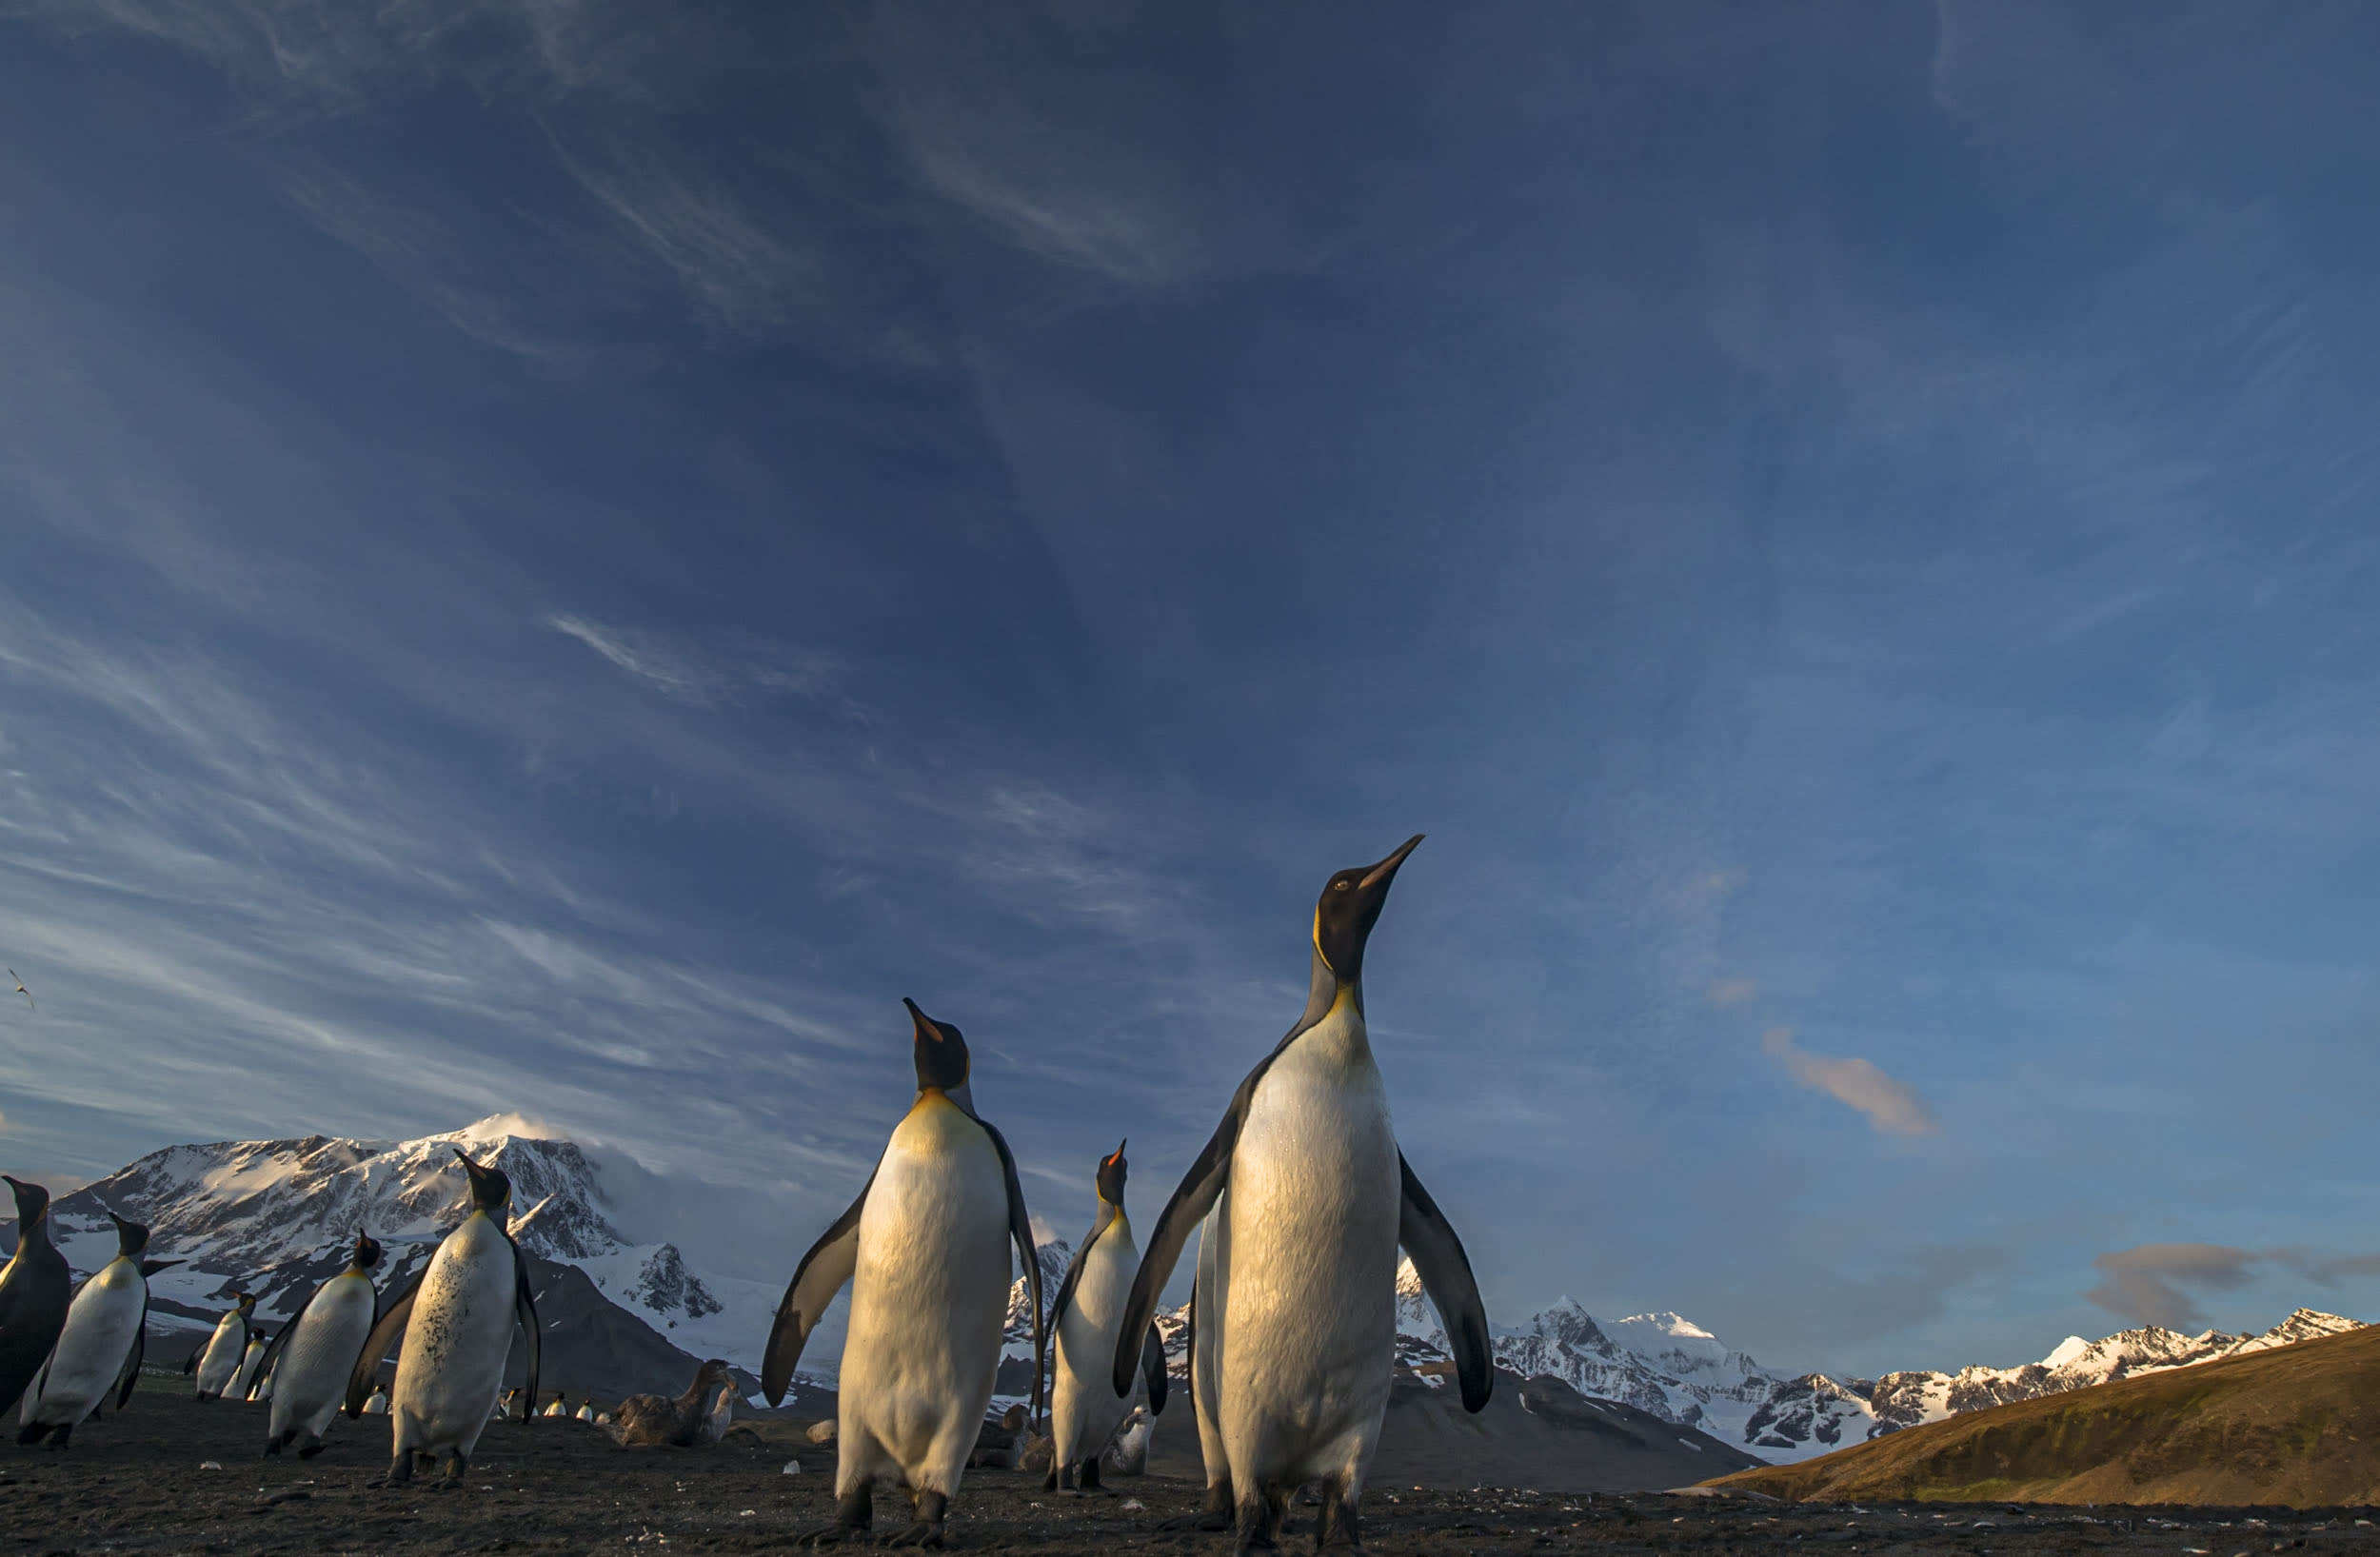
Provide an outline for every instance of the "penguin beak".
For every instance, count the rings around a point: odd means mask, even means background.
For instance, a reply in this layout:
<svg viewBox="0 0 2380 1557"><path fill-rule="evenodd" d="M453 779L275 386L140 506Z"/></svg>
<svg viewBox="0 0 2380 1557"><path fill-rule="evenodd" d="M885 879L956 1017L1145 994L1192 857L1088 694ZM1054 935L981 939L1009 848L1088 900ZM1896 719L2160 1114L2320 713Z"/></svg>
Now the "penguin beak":
<svg viewBox="0 0 2380 1557"><path fill-rule="evenodd" d="M1358 884L1358 890L1367 894L1385 887L1393 878L1405 860L1423 839L1426 835L1416 835L1388 857L1371 868Z"/></svg>

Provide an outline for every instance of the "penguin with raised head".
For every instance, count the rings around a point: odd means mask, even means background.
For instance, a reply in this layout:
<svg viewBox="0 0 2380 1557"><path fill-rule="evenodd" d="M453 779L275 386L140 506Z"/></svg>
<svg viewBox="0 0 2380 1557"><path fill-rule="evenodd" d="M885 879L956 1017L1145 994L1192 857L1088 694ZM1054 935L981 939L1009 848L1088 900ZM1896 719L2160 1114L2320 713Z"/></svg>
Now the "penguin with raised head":
<svg viewBox="0 0 2380 1557"><path fill-rule="evenodd" d="M243 1290L230 1292L235 1306L221 1317L211 1334L192 1350L182 1368L185 1374L195 1373L196 1399L205 1403L218 1398L233 1387L251 1341L254 1296Z"/></svg>
<svg viewBox="0 0 2380 1557"><path fill-rule="evenodd" d="M1113 1391L1127 1394L1160 1298L1191 1233L1212 1211L1213 1286L1200 1291L1197 1317L1217 1360L1215 1411L1235 1501L1239 1549L1270 1549L1288 1496L1310 1479L1324 1487L1319 1545L1359 1545L1359 1498L1386 1408L1395 1350L1395 1281L1399 1245L1412 1259L1447 1330L1466 1409L1483 1409L1492 1391L1493 1367L1486 1318L1461 1242L1400 1153L1366 1028L1361 975L1366 945L1395 876L1421 838L1418 836L1378 864L1337 872L1322 889L1313 920L1309 1002L1296 1026L1238 1088L1224 1117L1161 1214L1136 1279L1112 1363Z"/></svg>
<svg viewBox="0 0 2380 1557"><path fill-rule="evenodd" d="M1110 1387L1111 1365L1140 1256L1123 1203L1128 1167L1121 1141L1115 1153L1100 1160L1095 1172L1096 1213L1092 1228L1073 1256L1051 1307L1048 1325L1054 1343L1051 1428L1053 1459L1044 1488L1073 1495L1080 1475L1081 1491L1101 1490L1101 1455L1120 1429L1129 1407ZM1167 1382L1162 1344L1153 1325L1146 1330L1141 1360L1151 1412L1162 1410Z"/></svg>
<svg viewBox="0 0 2380 1557"><path fill-rule="evenodd" d="M772 1405L783 1401L807 1336L846 1280L853 1290L840 1373L835 1520L800 1539L813 1547L865 1538L872 1525L872 1482L879 1473L896 1474L913 1493L914 1522L886 1544L936 1547L992 1394L1004 1336L1013 1243L1030 1292L1034 1369L1029 1414L1041 1414L1043 1298L1030 1224L1012 1154L1000 1132L975 1114L963 1035L903 1000L912 1019L917 1094L860 1195L803 1257L778 1311L764 1356L762 1387Z"/></svg>
<svg viewBox="0 0 2380 1557"><path fill-rule="evenodd" d="M49 1212L50 1193L40 1185L0 1174L11 1190L15 1203L17 1233L14 1251L0 1271L0 1414L13 1409L54 1345L66 1322L73 1284L69 1264L51 1241Z"/></svg>
<svg viewBox="0 0 2380 1557"><path fill-rule="evenodd" d="M259 1371L270 1391L271 1410L264 1454L276 1456L294 1442L301 1459L321 1453L325 1436L342 1403L354 1367L376 1319L377 1296L370 1274L383 1256L382 1245L359 1232L346 1269L316 1286L275 1338Z"/></svg>
<svg viewBox="0 0 2380 1557"><path fill-rule="evenodd" d="M558 1389L555 1399L540 1413L546 1418L564 1418L567 1413L564 1393Z"/></svg>
<svg viewBox="0 0 2380 1557"><path fill-rule="evenodd" d="M536 1396L541 1337L526 1258L506 1230L511 1183L501 1170L477 1164L457 1148L470 1185L471 1208L464 1221L446 1236L423 1270L396 1295L372 1328L350 1376L346 1409L357 1417L375 1386L379 1366L392 1345L403 1342L390 1403L393 1447L390 1469L376 1486L401 1486L412 1480L415 1455L430 1461L445 1453L443 1486L458 1486L498 1399L516 1320L524 1330L526 1371L524 1403Z"/></svg>
<svg viewBox="0 0 2380 1557"><path fill-rule="evenodd" d="M47 1436L53 1450L67 1449L73 1427L94 1412L112 1390L118 1409L128 1402L135 1385L144 1350L149 1301L148 1273L180 1262L143 1260L149 1229L109 1212L119 1235L119 1253L76 1289L64 1326L48 1358L23 1392L18 1443L32 1446Z"/></svg>

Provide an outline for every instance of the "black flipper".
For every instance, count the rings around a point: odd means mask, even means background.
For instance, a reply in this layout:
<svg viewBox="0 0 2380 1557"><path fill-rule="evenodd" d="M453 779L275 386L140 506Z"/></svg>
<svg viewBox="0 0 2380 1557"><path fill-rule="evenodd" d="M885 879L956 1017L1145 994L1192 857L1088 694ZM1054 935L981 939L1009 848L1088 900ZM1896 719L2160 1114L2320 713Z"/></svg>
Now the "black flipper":
<svg viewBox="0 0 2380 1557"><path fill-rule="evenodd" d="M1151 1329L1163 1287L1169 1281L1191 1234L1207 1214L1227 1184L1232 1154L1257 1087L1275 1058L1310 1024L1303 1024L1287 1037L1240 1083L1217 1129L1174 1192L1155 1227L1131 1290L1113 1369L1113 1383L1118 1397L1128 1395L1140 1360L1143 1337Z"/></svg>
<svg viewBox="0 0 2380 1557"><path fill-rule="evenodd" d="M202 1337L186 1359L181 1370L187 1376L194 1373L198 1365L213 1337L213 1330L209 1329Z"/></svg>
<svg viewBox="0 0 2380 1557"><path fill-rule="evenodd" d="M1410 1257L1447 1333L1458 1370L1462 1402L1467 1411L1479 1412L1490 1400L1494 1379L1494 1363L1486 1316L1469 1262L1458 1235L1399 1153L1401 1186L1398 1240Z"/></svg>
<svg viewBox="0 0 2380 1557"><path fill-rule="evenodd" d="M123 1409L133 1391L144 1356L149 1307L144 1279L144 1305L139 1328L129 1349L118 1380L114 1405L117 1409Z"/></svg>
<svg viewBox="0 0 2380 1557"><path fill-rule="evenodd" d="M381 1312L366 1341L351 1374L343 1409L352 1419L360 1419L363 1407L376 1387L379 1365L402 1338L427 1269L426 1262L399 1291Z"/></svg>
<svg viewBox="0 0 2380 1557"><path fill-rule="evenodd" d="M778 1310L764 1353L762 1380L764 1396L772 1406L781 1405L807 1339L837 1292L852 1278L857 1265L859 1224L876 1173L872 1172L866 1185L845 1212L814 1243L800 1262Z"/></svg>
<svg viewBox="0 0 2380 1557"><path fill-rule="evenodd" d="M1152 1416L1161 1413L1164 1407L1168 1379L1163 1343L1153 1323L1146 1331L1141 1366L1148 1391L1149 1409Z"/></svg>
<svg viewBox="0 0 2380 1557"><path fill-rule="evenodd" d="M1028 1404L1027 1426L1039 1422L1041 1416L1044 1350L1047 1344L1041 1269L1027 1211L1012 1153L1001 1133L991 1123L978 1119L1001 1157L1004 1175L1011 1233L1027 1280L1032 1317L1033 1380Z"/></svg>
<svg viewBox="0 0 2380 1557"><path fill-rule="evenodd" d="M517 1243L512 1243L516 1280L515 1313L526 1335L526 1400L534 1401L537 1393L541 1363L541 1329L535 1307L530 1270L526 1257ZM534 1411L525 1414L524 1423L534 1418Z"/></svg>
<svg viewBox="0 0 2380 1557"><path fill-rule="evenodd" d="M274 1368L295 1331L298 1324L322 1289L318 1284L301 1303L299 1309L292 1313L274 1335L260 1362L250 1392L251 1399L271 1376Z"/></svg>
<svg viewBox="0 0 2380 1557"><path fill-rule="evenodd" d="M1069 1306L1091 1250L1117 1215L1114 1209L1102 1202L1100 1212L1091 1231L1081 1247L1075 1251L1049 1311L1046 1327L1051 1346L1055 1346L1063 1313Z"/></svg>

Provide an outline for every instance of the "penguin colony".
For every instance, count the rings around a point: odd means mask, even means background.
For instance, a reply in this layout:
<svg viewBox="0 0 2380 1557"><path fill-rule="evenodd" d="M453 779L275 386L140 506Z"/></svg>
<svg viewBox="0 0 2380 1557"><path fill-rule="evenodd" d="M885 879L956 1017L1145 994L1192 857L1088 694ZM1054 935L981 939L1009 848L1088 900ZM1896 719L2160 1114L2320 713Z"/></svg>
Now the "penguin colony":
<svg viewBox="0 0 2380 1557"><path fill-rule="evenodd" d="M1487 1321L1462 1244L1398 1149L1365 1023L1362 973L1368 938L1418 836L1377 863L1332 875L1312 916L1309 999L1295 1026L1242 1081L1140 1248L1124 1209L1124 1144L1096 1165L1096 1215L1047 1311L1014 1154L973 1100L970 1054L962 1031L907 1001L917 1094L858 1196L799 1261L768 1336L761 1382L771 1404L783 1402L807 1340L838 1291L852 1289L840 1384L834 1519L800 1540L817 1547L872 1537L875 1481L891 1478L910 1494L912 1521L884 1544L937 1547L986 1414L1004 1341L1012 1246L1028 1283L1034 1341L1028 1418L1040 1420L1048 1364L1051 1459L1044 1487L1062 1495L1100 1489L1101 1460L1128 1430L1144 1455L1149 1416L1163 1409L1168 1383L1155 1312L1194 1232L1199 1239L1190 1312L1190 1389L1206 1477L1202 1528L1234 1530L1240 1552L1271 1550L1290 1495L1313 1482L1323 1493L1319 1545L1359 1546L1359 1504L1391 1389L1398 1252L1404 1249L1445 1324L1465 1408L1482 1409L1494 1381ZM390 1415L393 1459L378 1486L401 1486L433 1464L458 1484L489 1420L537 1417L539 1329L526 1261L507 1228L508 1178L457 1151L470 1186L470 1212L384 1308L372 1286L381 1245L359 1233L347 1269L321 1284L273 1337L258 1331L247 1291L183 1364L200 1399L270 1400L266 1453L318 1454L336 1413ZM22 1441L61 1447L111 1391L122 1407L137 1379L148 1302L147 1228L118 1218L118 1255L76 1289L49 1234L47 1192L12 1178L20 1236L0 1278L0 1411L18 1406ZM682 1404L663 1402L715 1442L734 1398L708 1365ZM516 1323L526 1335L526 1386L506 1393L503 1375ZM377 1382L390 1350L400 1355L392 1389ZM543 1415L570 1415L559 1392Z"/></svg>

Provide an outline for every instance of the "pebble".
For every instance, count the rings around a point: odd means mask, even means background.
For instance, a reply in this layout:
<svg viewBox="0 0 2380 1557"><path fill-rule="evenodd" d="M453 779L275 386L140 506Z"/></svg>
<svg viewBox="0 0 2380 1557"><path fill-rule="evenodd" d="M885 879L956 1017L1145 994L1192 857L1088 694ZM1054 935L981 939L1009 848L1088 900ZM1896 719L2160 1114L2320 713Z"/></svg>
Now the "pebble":
<svg viewBox="0 0 2380 1557"><path fill-rule="evenodd" d="M203 1470L220 1470L224 1468L223 1465L217 1461L209 1460L201 1462L199 1468Z"/></svg>
<svg viewBox="0 0 2380 1557"><path fill-rule="evenodd" d="M801 1469L798 1460L788 1460L784 1465L781 1473L784 1475L797 1475L801 1473Z"/></svg>

